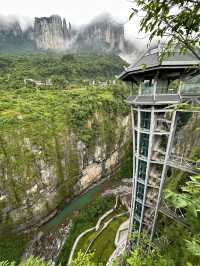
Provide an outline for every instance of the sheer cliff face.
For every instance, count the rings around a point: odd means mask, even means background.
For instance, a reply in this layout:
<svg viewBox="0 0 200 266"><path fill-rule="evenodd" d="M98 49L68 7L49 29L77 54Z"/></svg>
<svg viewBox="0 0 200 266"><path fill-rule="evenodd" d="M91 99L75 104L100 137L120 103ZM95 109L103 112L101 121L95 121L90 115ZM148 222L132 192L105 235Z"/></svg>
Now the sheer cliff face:
<svg viewBox="0 0 200 266"><path fill-rule="evenodd" d="M50 140L46 138L44 147L35 144L32 136L26 137L19 136L20 146L17 148L20 159L24 152L32 155L32 163L30 164L25 161L22 167L22 160L20 166L21 170L14 173L14 165L12 175L9 171L1 157L2 168L0 170L0 234L6 234L17 231L22 231L35 228L43 223L55 214L57 207L65 201L71 199L85 190L92 184L99 181L102 177L109 176L119 165L126 153L129 146L130 136L130 116L118 117L111 126L112 133L115 137L112 142L108 137L104 140L106 134L110 135L109 131L106 131L100 135L98 140L101 144L95 142L92 150L87 147L84 142L79 140L77 136L69 129L65 129L62 134L57 135ZM100 113L98 114L102 128L105 128L106 119ZM15 142L9 143L10 147Z"/></svg>
<svg viewBox="0 0 200 266"><path fill-rule="evenodd" d="M45 17L35 18L34 25L29 27L25 30L22 30L19 22L15 20L11 21L5 21L0 19L0 47L2 43L7 44L13 43L14 47L12 48L16 48L18 41L31 43L34 48L46 50L50 49L53 50L67 50L71 52L88 52L99 53L110 52L118 54L129 54L136 51L134 45L129 43L125 38L124 31L124 25L118 23L108 16L102 16L83 27L78 28L74 30L70 23L66 22L66 20L57 15L53 15L49 17ZM18 49L20 49L19 45Z"/></svg>
<svg viewBox="0 0 200 266"><path fill-rule="evenodd" d="M97 21L92 22L92 23L84 28L78 35L77 41L76 45L83 49L87 49L98 50L103 50L121 52L125 50L126 42L124 35L124 26L116 23L109 18L102 18Z"/></svg>
<svg viewBox="0 0 200 266"><path fill-rule="evenodd" d="M35 18L34 29L34 35L36 44L38 49L64 49L67 47L68 43L70 40L70 34L71 26L68 27L65 19L62 21L61 17L54 15L50 17Z"/></svg>
<svg viewBox="0 0 200 266"><path fill-rule="evenodd" d="M67 24L65 19L62 20L59 16L50 16L52 17L35 18L34 31L35 41L38 49L69 49L74 52L106 52L125 53L130 52L130 46L125 39L124 32L124 26L115 22L108 16L104 16L97 19L93 21L89 24L76 30L77 31L73 30L71 24ZM131 50L134 50L133 46Z"/></svg>

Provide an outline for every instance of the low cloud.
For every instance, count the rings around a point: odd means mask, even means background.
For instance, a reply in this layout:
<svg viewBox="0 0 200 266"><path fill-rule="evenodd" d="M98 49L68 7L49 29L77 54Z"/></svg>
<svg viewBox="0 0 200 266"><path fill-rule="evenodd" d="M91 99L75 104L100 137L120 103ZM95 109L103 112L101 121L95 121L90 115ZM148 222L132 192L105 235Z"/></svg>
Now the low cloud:
<svg viewBox="0 0 200 266"><path fill-rule="evenodd" d="M24 31L31 26L33 26L33 22L34 20L33 18L25 17L14 15L6 15L0 14L0 24L2 25L9 26L11 24L18 22L20 25L22 30Z"/></svg>

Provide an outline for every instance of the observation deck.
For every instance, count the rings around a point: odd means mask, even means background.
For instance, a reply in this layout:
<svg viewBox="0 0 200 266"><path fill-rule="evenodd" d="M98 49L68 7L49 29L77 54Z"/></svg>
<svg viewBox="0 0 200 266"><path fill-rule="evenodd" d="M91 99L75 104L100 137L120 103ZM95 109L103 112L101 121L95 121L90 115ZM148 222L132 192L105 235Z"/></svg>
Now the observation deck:
<svg viewBox="0 0 200 266"><path fill-rule="evenodd" d="M193 83L194 78L191 78L190 82L184 81L179 81L179 88L171 90L170 91L167 87L160 89L155 84L155 88L149 87L148 86L141 88L139 88L138 93L137 95L130 95L126 101L129 104L137 106L140 105L146 105L150 106L155 105L164 105L162 106L177 104L184 102L195 103L199 104L200 102L200 75L194 77L199 79L198 82ZM141 83L141 85L145 85L143 84Z"/></svg>
<svg viewBox="0 0 200 266"><path fill-rule="evenodd" d="M171 212L162 206L162 193L165 180L168 172L168 168L171 167L193 174L199 173L200 164L172 153L172 149L178 117L179 110L171 107L183 103L196 104L200 104L200 75L196 67L199 62L190 52L183 55L176 51L172 55L160 62L159 58L160 54L160 49L151 49L141 56L136 63L128 68L121 74L119 78L127 82L131 82L133 95L129 96L126 102L131 105L131 109L133 133L133 165L134 169L133 182L133 189L131 209L131 214L129 232L138 231L137 244L139 240L141 232L146 232L153 239L159 210L160 211L173 219L178 218Z"/></svg>

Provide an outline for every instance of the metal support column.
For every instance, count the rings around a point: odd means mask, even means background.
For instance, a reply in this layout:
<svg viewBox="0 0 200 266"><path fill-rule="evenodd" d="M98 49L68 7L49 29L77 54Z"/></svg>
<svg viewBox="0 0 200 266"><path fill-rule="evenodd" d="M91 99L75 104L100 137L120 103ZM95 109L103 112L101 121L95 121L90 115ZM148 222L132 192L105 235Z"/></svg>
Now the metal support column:
<svg viewBox="0 0 200 266"><path fill-rule="evenodd" d="M140 222L140 226L139 230L138 241L139 242L140 235L142 228L142 224L143 220L144 210L146 198L148 184L148 180L149 174L150 164L152 152L153 140L154 122L155 122L154 107L152 107L151 112L151 119L150 130L149 137L148 154L147 165L146 169L145 184L143 200L142 206L142 210Z"/></svg>
<svg viewBox="0 0 200 266"><path fill-rule="evenodd" d="M168 168L168 161L171 151L174 138L176 127L177 117L177 113L175 110L173 114L172 120L168 142L165 157L162 173L161 177L161 181L160 183L158 196L156 206L153 223L152 228L151 235L150 239L152 240L154 235L156 222L158 214L161 198L163 188L167 172Z"/></svg>
<svg viewBox="0 0 200 266"><path fill-rule="evenodd" d="M133 171L133 175L132 190L131 208L131 212L129 228L129 233L132 233L133 229L133 225L134 211L135 206L136 192L137 184L138 166L138 158L137 154L139 150L139 146L140 136L139 132L137 132L137 151L135 150L133 150L134 157L133 160L135 161L134 164L135 171ZM137 128L139 128L141 119L140 112L140 107L138 107L137 114L138 119L137 122ZM133 130L132 135L133 133L133 140L135 137L135 126L133 126ZM132 118L134 121L134 117L132 112ZM133 120L133 125L135 124ZM132 111L133 113L133 109L132 107ZM135 144L135 139L134 142Z"/></svg>

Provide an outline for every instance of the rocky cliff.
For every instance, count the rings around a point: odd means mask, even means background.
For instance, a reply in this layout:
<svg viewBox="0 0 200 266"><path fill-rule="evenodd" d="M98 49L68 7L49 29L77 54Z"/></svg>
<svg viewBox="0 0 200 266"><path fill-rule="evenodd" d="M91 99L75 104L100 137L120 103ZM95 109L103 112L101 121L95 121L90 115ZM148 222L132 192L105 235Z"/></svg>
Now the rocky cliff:
<svg viewBox="0 0 200 266"><path fill-rule="evenodd" d="M59 206L82 192L95 182L99 181L102 177L109 176L118 165L126 152L127 144L130 140L130 123L129 116L122 114L124 104L122 100L116 100L111 93L98 90L96 96L91 96L92 91L74 90L70 93L38 92L38 94L25 93L17 96L11 93L9 108L4 105L5 110L1 111L0 122L5 124L0 130L0 209L0 234L6 234L17 231L22 231L34 228L48 220L55 212ZM4 97L8 97L7 92Z"/></svg>
<svg viewBox="0 0 200 266"><path fill-rule="evenodd" d="M125 154L125 146L128 142L130 134L130 123L128 116L123 121L119 120L115 130L117 134L123 131L124 135L122 139L116 139L110 154L106 154L107 146L106 142L101 145L95 144L93 152L89 151L84 143L78 140L76 136L72 133L69 135L63 134L57 141L57 150L58 154L57 162L49 162L41 155L44 151L40 148L32 145L30 139L23 140L27 146L28 150L33 152L37 158L37 163L32 165L32 169L26 171L36 171L37 174L32 182L28 182L29 177L28 172L22 176L16 176L13 180L9 188L7 182L1 185L0 201L1 211L0 233L7 233L7 228L16 231L22 231L36 227L49 219L55 211L59 205L79 194L88 188L94 183L98 182L102 177L109 176L119 165L121 160ZM13 194L12 185L19 189L14 196ZM61 178L62 172L65 172L62 183ZM3 174L4 169L1 169L1 177ZM73 179L77 180L74 184ZM58 155L59 152L63 154Z"/></svg>
<svg viewBox="0 0 200 266"><path fill-rule="evenodd" d="M126 40L124 32L124 25L117 22L107 15L101 16L85 26L81 26L75 29L71 23L57 15L53 15L49 17L36 17L34 21L34 25L22 30L20 23L16 20L8 21L0 20L0 50L6 47L1 47L2 42L5 42L8 46L12 43L13 48L23 49L27 44L32 48L47 50L49 49L54 50L67 50L71 52L93 52L95 53L110 52L118 54L129 54L137 51L133 44ZM18 41L23 41L23 46Z"/></svg>
<svg viewBox="0 0 200 266"><path fill-rule="evenodd" d="M101 16L101 17L93 21L88 25L81 29L79 33L75 44L79 50L94 51L100 51L98 52L106 51L110 51L119 53L120 52L125 51L126 47L126 42L124 32L124 25L118 23L108 16Z"/></svg>
<svg viewBox="0 0 200 266"><path fill-rule="evenodd" d="M54 15L53 15L49 17L35 18L34 27L34 31L35 41L38 49L65 49L68 47L71 37L71 25L67 26L66 20L64 19L62 20L60 16Z"/></svg>

